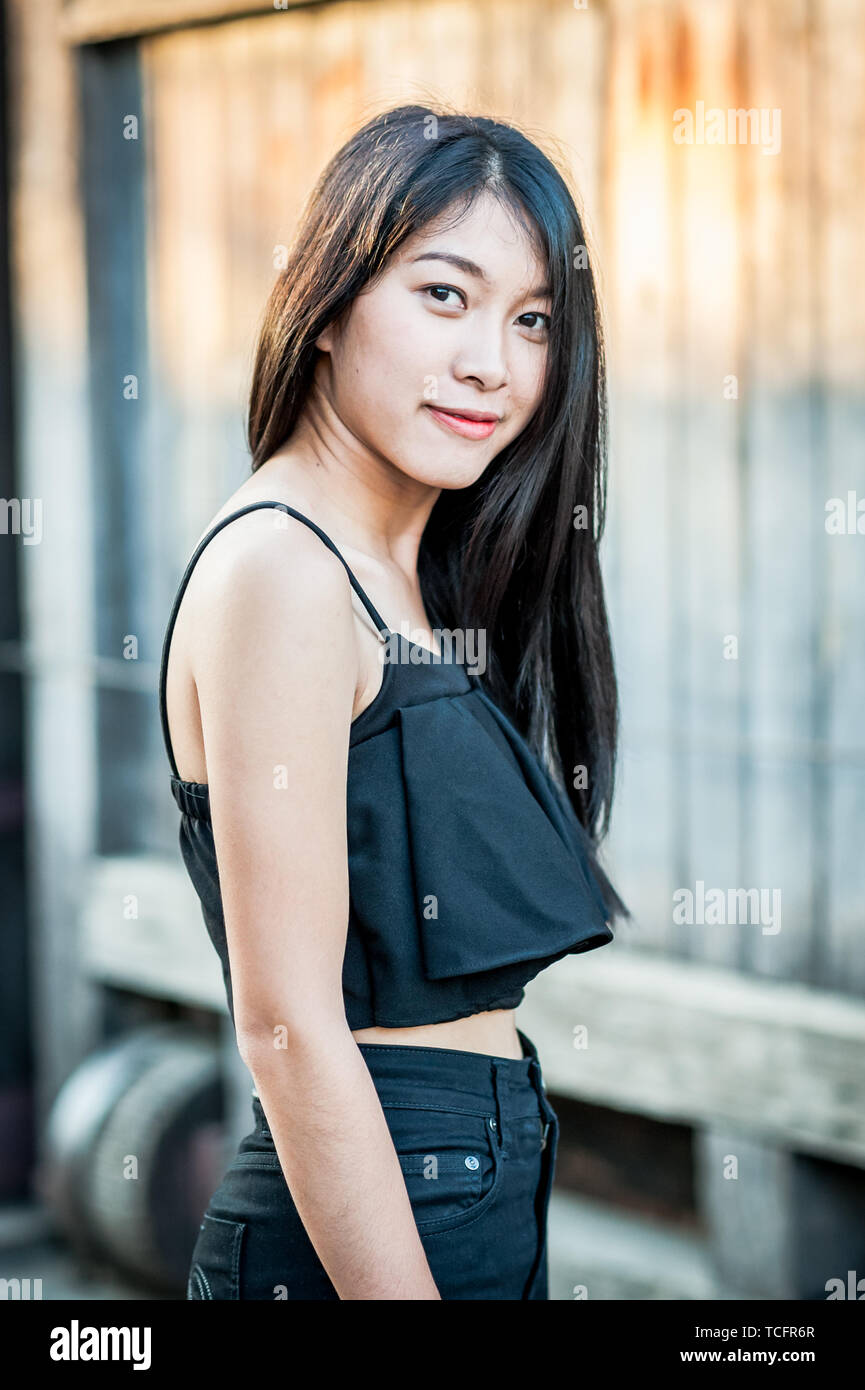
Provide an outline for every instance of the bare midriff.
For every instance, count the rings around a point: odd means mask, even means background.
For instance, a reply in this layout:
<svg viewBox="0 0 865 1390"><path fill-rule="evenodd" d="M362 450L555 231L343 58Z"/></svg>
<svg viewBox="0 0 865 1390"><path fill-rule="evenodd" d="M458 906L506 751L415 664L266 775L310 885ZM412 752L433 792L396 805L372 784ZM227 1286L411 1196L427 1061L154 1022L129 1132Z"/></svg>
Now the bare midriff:
<svg viewBox="0 0 865 1390"><path fill-rule="evenodd" d="M435 1047L474 1052L521 1060L523 1053L516 1027L515 1010L488 1011L446 1022L403 1028L371 1027L353 1031L353 1036L358 1043Z"/></svg>

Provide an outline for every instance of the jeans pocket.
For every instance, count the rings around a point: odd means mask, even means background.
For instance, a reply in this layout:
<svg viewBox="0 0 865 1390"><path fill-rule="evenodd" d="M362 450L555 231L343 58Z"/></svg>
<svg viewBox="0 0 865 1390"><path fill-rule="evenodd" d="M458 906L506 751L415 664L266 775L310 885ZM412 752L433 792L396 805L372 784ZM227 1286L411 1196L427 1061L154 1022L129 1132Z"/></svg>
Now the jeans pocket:
<svg viewBox="0 0 865 1390"><path fill-rule="evenodd" d="M477 1220L493 1205L499 1185L501 1162L497 1135L492 1123L495 1117L402 1106L392 1108L384 1107L419 1233L433 1235L454 1230Z"/></svg>
<svg viewBox="0 0 865 1390"><path fill-rule="evenodd" d="M240 1259L246 1223L217 1217L205 1212L194 1248L187 1286L187 1300L239 1300L239 1285Z"/></svg>

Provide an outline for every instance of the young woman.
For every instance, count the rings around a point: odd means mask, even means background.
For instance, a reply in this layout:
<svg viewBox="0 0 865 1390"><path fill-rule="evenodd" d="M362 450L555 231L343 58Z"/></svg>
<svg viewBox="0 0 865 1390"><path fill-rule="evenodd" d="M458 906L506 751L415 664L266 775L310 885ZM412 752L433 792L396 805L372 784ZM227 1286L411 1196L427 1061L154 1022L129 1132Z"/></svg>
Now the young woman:
<svg viewBox="0 0 865 1390"><path fill-rule="evenodd" d="M604 372L597 306L579 215L561 174L518 130L491 120L405 105L372 119L334 156L310 198L288 266L273 288L255 359L248 428L253 471L204 532L182 579L163 645L159 704L181 822L181 848L221 961L239 1049L254 1079L254 1123L205 1212L189 1272L189 1299L547 1299L546 1217L559 1131L532 1043L514 1024L524 984L557 958L609 942L613 917L628 914L594 855L610 818L617 721L617 696L598 557L604 502Z"/></svg>

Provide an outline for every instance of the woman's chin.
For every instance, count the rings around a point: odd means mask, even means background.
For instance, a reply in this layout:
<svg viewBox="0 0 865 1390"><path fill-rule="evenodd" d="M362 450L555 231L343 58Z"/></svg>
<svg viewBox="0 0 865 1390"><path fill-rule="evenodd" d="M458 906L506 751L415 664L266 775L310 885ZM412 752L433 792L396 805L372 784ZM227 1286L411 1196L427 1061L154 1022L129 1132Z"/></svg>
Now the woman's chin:
<svg viewBox="0 0 865 1390"><path fill-rule="evenodd" d="M419 466L416 462L409 466L404 466L397 460L395 465L407 476L419 483L435 489L454 490L469 487L480 478L488 465L489 461L481 463L462 460L455 460L451 462L438 458L427 466Z"/></svg>

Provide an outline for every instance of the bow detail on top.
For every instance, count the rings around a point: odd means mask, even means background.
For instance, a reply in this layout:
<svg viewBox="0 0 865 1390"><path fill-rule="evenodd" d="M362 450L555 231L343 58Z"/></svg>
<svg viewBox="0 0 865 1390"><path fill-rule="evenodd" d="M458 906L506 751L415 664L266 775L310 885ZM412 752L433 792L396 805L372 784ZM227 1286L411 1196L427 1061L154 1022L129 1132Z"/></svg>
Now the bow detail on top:
<svg viewBox="0 0 865 1390"><path fill-rule="evenodd" d="M570 806L566 808L543 767L512 723L478 687L469 693L400 708L397 714L416 917L424 971L430 980L451 978L521 962L548 960L598 947L612 940L604 897L592 871L585 834Z"/></svg>

